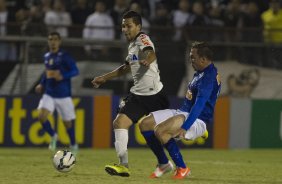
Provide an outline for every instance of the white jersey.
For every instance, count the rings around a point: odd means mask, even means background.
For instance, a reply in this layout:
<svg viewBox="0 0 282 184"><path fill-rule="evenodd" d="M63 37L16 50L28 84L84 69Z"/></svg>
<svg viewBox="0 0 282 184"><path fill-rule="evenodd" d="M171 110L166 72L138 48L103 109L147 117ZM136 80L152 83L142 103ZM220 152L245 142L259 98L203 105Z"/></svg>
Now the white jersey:
<svg viewBox="0 0 282 184"><path fill-rule="evenodd" d="M151 48L155 51L155 49L154 45L150 39L147 35L143 33L139 33L136 38L136 39L130 42L128 49L128 55L126 59L130 66L132 75L134 81L134 85L131 87L130 92L135 94L138 95L144 95L144 96L157 94L163 87L163 85L161 81L160 82L159 68L158 70L157 60L154 61L147 67L139 63L140 61L145 60L146 57L143 51L144 49L152 47Z"/></svg>

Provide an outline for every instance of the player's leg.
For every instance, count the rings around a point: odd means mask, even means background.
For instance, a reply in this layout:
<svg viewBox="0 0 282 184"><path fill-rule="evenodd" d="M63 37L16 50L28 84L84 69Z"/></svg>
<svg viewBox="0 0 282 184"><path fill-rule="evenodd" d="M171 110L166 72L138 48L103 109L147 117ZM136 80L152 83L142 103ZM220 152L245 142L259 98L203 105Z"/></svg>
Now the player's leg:
<svg viewBox="0 0 282 184"><path fill-rule="evenodd" d="M155 170L150 176L150 178L156 178L160 177L164 174L173 170L173 165L168 159L165 153L162 145L158 139L156 137L154 133L154 129L156 125L155 120L152 114L151 114L142 119L139 125L140 130L147 143L147 144L157 158L158 162L157 166Z"/></svg>
<svg viewBox="0 0 282 184"><path fill-rule="evenodd" d="M51 136L51 141L49 145L49 149L55 152L57 140L57 135L55 131L52 127L51 124L48 119L48 115L54 111L54 102L52 98L48 95L46 95L44 94L40 100L38 107L39 113L38 118L41 123L44 130L46 132Z"/></svg>
<svg viewBox="0 0 282 184"><path fill-rule="evenodd" d="M190 174L190 170L186 165L184 162L182 155L178 146L175 141L174 137L178 136L179 131L186 117L182 114L178 114L164 121L156 126L155 131L156 136L157 136L161 143L162 143L169 153L177 168L175 173L173 177L176 179L181 179L185 177Z"/></svg>
<svg viewBox="0 0 282 184"><path fill-rule="evenodd" d="M56 98L55 101L55 106L60 116L62 117L64 125L66 128L70 141L70 148L73 154L76 155L78 151L78 144L76 143L75 132L75 117L76 119L75 113L75 109L71 98L69 97L65 98Z"/></svg>
<svg viewBox="0 0 282 184"><path fill-rule="evenodd" d="M119 113L113 123L114 130L115 134L115 146L117 154L119 158L120 164L125 166L128 167L128 154L127 150L128 140L128 131L129 127L134 123L132 121L127 115Z"/></svg>
<svg viewBox="0 0 282 184"><path fill-rule="evenodd" d="M66 128L70 141L70 149L72 153L76 156L78 152L79 147L77 143L76 144L75 133L75 120L63 120L64 125Z"/></svg>
<svg viewBox="0 0 282 184"><path fill-rule="evenodd" d="M119 159L119 164L110 165L106 165L105 168L106 172L111 175L124 176L128 177L130 174L128 167L128 153L127 149L128 139L128 131L129 127L133 124L132 120L126 115L121 113L119 113L115 119L113 123L115 138L115 143L114 143L117 155Z"/></svg>

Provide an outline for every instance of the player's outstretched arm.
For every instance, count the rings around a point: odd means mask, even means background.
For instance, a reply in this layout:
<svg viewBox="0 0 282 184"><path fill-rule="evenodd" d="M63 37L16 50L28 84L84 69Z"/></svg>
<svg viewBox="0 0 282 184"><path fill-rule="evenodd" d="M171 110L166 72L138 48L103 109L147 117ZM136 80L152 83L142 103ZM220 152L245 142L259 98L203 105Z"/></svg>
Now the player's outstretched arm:
<svg viewBox="0 0 282 184"><path fill-rule="evenodd" d="M129 65L124 64L122 65L116 69L110 72L100 76L94 78L91 82L95 88L99 88L100 85L104 83L108 80L121 76L127 74L130 70L130 69Z"/></svg>

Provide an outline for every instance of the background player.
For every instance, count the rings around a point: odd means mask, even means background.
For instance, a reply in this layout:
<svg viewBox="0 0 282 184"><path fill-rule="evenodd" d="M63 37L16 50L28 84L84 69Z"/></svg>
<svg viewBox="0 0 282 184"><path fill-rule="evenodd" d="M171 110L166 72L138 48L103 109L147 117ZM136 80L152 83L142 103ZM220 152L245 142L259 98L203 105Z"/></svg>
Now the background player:
<svg viewBox="0 0 282 184"><path fill-rule="evenodd" d="M137 123L139 119L153 111L168 108L168 101L162 90L163 85L160 79L159 71L156 58L154 45L147 34L140 32L142 27L141 16L137 13L133 11L129 11L123 15L122 26L122 31L127 39L130 43L128 49L128 55L126 59L126 63L114 70L101 76L95 77L92 83L94 87L98 88L100 85L113 78L121 76L131 72L134 82L134 86L132 86L128 95L120 104L119 111L113 123L115 138L115 147L119 160L119 164L105 166L105 170L111 175L124 176L129 176L130 174L128 167L128 154L127 150L128 138L128 129L133 123ZM162 146L153 133L149 135L142 135L153 138L149 142L162 148ZM167 165L168 161L162 149L157 157L163 159Z"/></svg>
<svg viewBox="0 0 282 184"><path fill-rule="evenodd" d="M192 66L196 72L192 80L188 85L188 88L184 102L181 108L176 110L172 109L161 110L153 112L145 118L143 120L140 125L149 130L155 128L155 133L160 142L165 146L169 153L177 168L173 178L176 179L182 179L190 174L190 170L183 161L182 156L178 147L175 143L175 138L182 139L193 140L199 137L207 134L206 123L212 122L215 104L220 91L221 85L218 73L216 68L212 62L212 57L213 53L209 45L203 42L194 42L190 52L190 59ZM158 166L155 172L156 177L160 177L163 173L161 169Z"/></svg>
<svg viewBox="0 0 282 184"><path fill-rule="evenodd" d="M61 42L61 38L60 34L56 32L53 32L48 35L48 41L49 51L44 56L45 71L42 78L40 84L36 85L35 91L38 93L44 93L39 103L38 110L39 108L39 120L42 124L44 130L52 137L49 146L49 150L55 151L58 137L56 131L52 128L47 116L56 109L61 116L63 120L65 126L70 139L70 147L75 155L79 147L76 143L74 126L75 114L74 106L71 97L71 78L79 74L79 72L74 59L67 53L60 48Z"/></svg>

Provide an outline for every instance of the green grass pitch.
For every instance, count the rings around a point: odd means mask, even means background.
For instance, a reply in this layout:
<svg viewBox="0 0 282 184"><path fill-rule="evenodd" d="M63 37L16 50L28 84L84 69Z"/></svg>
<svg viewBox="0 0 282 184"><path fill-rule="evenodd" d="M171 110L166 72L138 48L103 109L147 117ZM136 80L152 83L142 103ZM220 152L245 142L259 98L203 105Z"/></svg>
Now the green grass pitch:
<svg viewBox="0 0 282 184"><path fill-rule="evenodd" d="M171 178L172 172L158 179L148 179L149 175L156 165L156 161L151 152L147 149L135 149L129 148L129 159L131 172L131 176L123 178L109 175L105 173L104 168L105 164L114 163L117 161L116 155L114 149L81 149L77 157L77 163L72 171L68 173L59 173L53 168L52 161L52 153L48 150L44 148L0 148L0 184L80 184L142 184L153 183L157 184L161 183L166 184L178 183L201 184L215 184L226 183L239 184L243 183L248 184L257 184L282 183L282 149L277 149L273 150L269 149L263 150L259 149L245 150L223 150L201 149L183 149L182 152L188 166L191 167L192 174L183 181L176 181Z"/></svg>

